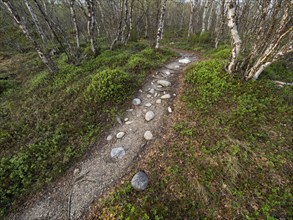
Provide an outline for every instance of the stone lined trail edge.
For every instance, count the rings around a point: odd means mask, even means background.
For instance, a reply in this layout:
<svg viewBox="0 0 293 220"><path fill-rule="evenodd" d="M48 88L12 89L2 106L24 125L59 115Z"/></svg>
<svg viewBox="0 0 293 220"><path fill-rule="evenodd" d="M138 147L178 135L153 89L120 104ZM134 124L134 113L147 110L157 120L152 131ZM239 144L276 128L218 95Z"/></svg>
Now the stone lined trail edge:
<svg viewBox="0 0 293 220"><path fill-rule="evenodd" d="M129 101L129 108L125 114L125 118L119 121L106 135L103 139L97 141L93 149L71 168L60 178L25 203L14 212L9 215L6 219L28 220L53 219L81 219L83 215L87 213L93 202L102 196L105 192L125 175L130 172L132 165L139 158L142 151L150 147L154 139L158 138L157 133L164 120L170 113L176 109L170 108L176 95L174 92L178 82L178 76L188 64L196 61L197 59L193 54L186 52L180 53L181 57L157 70L155 74L149 78L139 91L134 99Z"/></svg>

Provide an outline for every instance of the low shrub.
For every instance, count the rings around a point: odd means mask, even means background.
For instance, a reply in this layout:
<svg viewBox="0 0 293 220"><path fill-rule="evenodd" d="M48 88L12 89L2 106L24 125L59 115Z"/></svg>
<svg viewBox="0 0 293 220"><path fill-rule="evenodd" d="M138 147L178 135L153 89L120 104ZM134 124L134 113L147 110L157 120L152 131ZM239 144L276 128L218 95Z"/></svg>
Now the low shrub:
<svg viewBox="0 0 293 220"><path fill-rule="evenodd" d="M105 102L120 103L126 97L130 94L131 80L129 74L121 70L117 69L106 69L106 70L99 72L93 76L90 84L87 88L87 93L86 95L88 100L101 104Z"/></svg>

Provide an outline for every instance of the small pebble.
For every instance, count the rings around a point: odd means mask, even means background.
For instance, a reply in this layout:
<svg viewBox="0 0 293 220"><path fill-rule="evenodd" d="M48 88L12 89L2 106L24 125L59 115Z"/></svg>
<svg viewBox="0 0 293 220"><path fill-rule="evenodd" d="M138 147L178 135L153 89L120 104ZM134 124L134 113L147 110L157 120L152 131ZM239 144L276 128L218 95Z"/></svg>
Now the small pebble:
<svg viewBox="0 0 293 220"><path fill-rule="evenodd" d="M145 120L147 121L151 121L155 116L155 113L152 111L148 111L145 116Z"/></svg>
<svg viewBox="0 0 293 220"><path fill-rule="evenodd" d="M166 94L162 96L161 95L161 99L167 99L171 98L170 94Z"/></svg>
<svg viewBox="0 0 293 220"><path fill-rule="evenodd" d="M157 99L156 102L158 104L159 104L163 101L161 99Z"/></svg>
<svg viewBox="0 0 293 220"><path fill-rule="evenodd" d="M135 98L134 100L133 98L132 104L136 106L140 105L141 104L141 100L139 98Z"/></svg>
<svg viewBox="0 0 293 220"><path fill-rule="evenodd" d="M128 121L124 124L129 125L133 123L133 121Z"/></svg>
<svg viewBox="0 0 293 220"><path fill-rule="evenodd" d="M172 113L172 111L171 107L168 107L168 112L171 113Z"/></svg>
<svg viewBox="0 0 293 220"><path fill-rule="evenodd" d="M73 175L76 176L79 174L80 170L77 168L75 169L74 170Z"/></svg>
<svg viewBox="0 0 293 220"><path fill-rule="evenodd" d="M107 137L107 141L111 141L113 139L113 135L108 135Z"/></svg>
<svg viewBox="0 0 293 220"><path fill-rule="evenodd" d="M150 103L146 103L145 106L148 107L152 106L152 104Z"/></svg>
<svg viewBox="0 0 293 220"><path fill-rule="evenodd" d="M113 148L111 151L111 157L113 158L117 158L122 159L125 155L125 151L123 147L119 147L117 148Z"/></svg>
<svg viewBox="0 0 293 220"><path fill-rule="evenodd" d="M154 94L155 92L155 90L153 88L149 90L149 93Z"/></svg>
<svg viewBox="0 0 293 220"><path fill-rule="evenodd" d="M126 122L130 120L127 118L124 119L125 123Z"/></svg>
<svg viewBox="0 0 293 220"><path fill-rule="evenodd" d="M147 97L147 98L151 98L152 96L148 94Z"/></svg>
<svg viewBox="0 0 293 220"><path fill-rule="evenodd" d="M120 132L118 133L117 133L116 137L117 139L121 139L125 134L125 132Z"/></svg>
<svg viewBox="0 0 293 220"><path fill-rule="evenodd" d="M153 135L150 131L146 131L144 134L144 138L147 140L152 140L153 139Z"/></svg>
<svg viewBox="0 0 293 220"><path fill-rule="evenodd" d="M138 91L142 93L143 92L141 89Z"/></svg>
<svg viewBox="0 0 293 220"><path fill-rule="evenodd" d="M158 95L158 93L156 93L155 92L154 97L157 97Z"/></svg>

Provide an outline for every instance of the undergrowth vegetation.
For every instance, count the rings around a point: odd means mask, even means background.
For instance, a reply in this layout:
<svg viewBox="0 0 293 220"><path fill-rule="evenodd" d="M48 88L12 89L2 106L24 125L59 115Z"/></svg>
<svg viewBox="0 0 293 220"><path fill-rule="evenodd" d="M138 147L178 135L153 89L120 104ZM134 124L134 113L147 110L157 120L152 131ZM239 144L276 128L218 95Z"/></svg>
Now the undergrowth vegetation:
<svg viewBox="0 0 293 220"><path fill-rule="evenodd" d="M68 64L65 57L62 53L57 60L59 71L54 76L43 70L35 56L30 59L20 59L20 61L25 60L25 62L15 62L11 67L8 60L2 63L0 67L7 72L15 68L19 68L13 86L9 82L1 83L0 112L0 216L4 215L5 211L20 198L39 188L64 171L72 160L82 155L97 139L103 130L107 129L118 112L127 107L125 103L141 84L149 71L176 55L167 49L156 51L138 43L133 43L127 48L123 48L113 51L105 50L96 58L83 61L78 67ZM31 69L20 67L28 65Z"/></svg>
<svg viewBox="0 0 293 220"><path fill-rule="evenodd" d="M185 90L181 103L182 107L174 125L167 138L158 142L146 161L137 168L146 171L150 179L150 184L146 190L142 192L134 191L128 181L115 192L103 200L102 204L98 206L93 219L289 219L293 217L292 202L292 119L293 111L291 99L284 98L293 95L292 90L288 90L279 87L267 80L263 80L255 82L246 82L233 78L225 73L224 67L227 62L227 48L221 48L209 54L210 59L198 63L190 67L185 76Z"/></svg>

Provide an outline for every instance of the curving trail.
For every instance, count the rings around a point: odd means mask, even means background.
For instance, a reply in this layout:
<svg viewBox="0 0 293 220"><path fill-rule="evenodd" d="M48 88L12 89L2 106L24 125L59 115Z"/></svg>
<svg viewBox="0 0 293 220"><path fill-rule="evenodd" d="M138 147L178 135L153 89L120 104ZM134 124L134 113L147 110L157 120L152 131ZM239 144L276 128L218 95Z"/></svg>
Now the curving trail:
<svg viewBox="0 0 293 220"><path fill-rule="evenodd" d="M14 213L9 216L8 219L27 220L31 219L35 220L48 219L80 219L89 209L92 203L103 195L103 193L117 182L122 177L129 172L134 162L138 160L144 150L152 146L152 141L158 138L165 118L175 110L173 104L176 97L175 91L179 83L178 77L186 66L196 61L197 57L190 52L175 50L180 53L180 57L174 61L167 64L162 68L157 70L146 82L137 94L136 100L129 101L129 108L126 112L124 118L119 118L116 126L112 128L102 140L98 140L89 155L75 165L62 177L27 202Z"/></svg>

